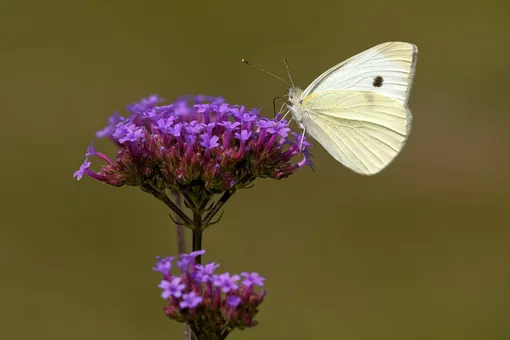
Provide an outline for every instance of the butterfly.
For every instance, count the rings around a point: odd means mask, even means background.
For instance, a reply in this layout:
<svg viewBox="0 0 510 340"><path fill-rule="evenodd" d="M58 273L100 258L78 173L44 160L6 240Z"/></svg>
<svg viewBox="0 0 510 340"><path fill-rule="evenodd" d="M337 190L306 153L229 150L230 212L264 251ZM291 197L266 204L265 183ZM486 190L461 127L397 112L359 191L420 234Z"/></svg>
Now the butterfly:
<svg viewBox="0 0 510 340"><path fill-rule="evenodd" d="M411 131L412 115L408 105L417 59L417 46L403 42L387 42L368 49L327 70L310 84L304 91L292 85L288 93L289 103L288 108L302 129L321 144L335 159L354 172L364 175L373 175L378 173L389 165L401 151Z"/></svg>

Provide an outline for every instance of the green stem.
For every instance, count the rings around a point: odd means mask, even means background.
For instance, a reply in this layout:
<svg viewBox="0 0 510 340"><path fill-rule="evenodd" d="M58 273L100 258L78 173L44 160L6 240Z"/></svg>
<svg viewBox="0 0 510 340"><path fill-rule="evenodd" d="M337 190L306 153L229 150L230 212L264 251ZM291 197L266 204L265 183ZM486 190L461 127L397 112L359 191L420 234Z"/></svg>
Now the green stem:
<svg viewBox="0 0 510 340"><path fill-rule="evenodd" d="M197 210L193 212L193 217L192 240L192 250L195 251L202 250L202 241L203 229L202 216L202 212L198 210ZM197 256L195 259L195 263L197 264L201 264L201 256Z"/></svg>

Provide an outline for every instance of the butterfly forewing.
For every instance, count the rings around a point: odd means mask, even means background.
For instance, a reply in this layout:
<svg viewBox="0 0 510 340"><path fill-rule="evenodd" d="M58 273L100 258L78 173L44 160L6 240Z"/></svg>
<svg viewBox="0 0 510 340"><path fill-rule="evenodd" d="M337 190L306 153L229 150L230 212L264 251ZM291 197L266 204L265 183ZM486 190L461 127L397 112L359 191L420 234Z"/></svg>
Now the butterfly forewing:
<svg viewBox="0 0 510 340"><path fill-rule="evenodd" d="M326 71L307 87L303 93L300 99L305 100L307 96L312 95L316 92L327 90L366 91L373 92L386 96L406 105L410 92L416 63L417 53L417 47L413 44L402 42L387 42L371 48L356 55Z"/></svg>

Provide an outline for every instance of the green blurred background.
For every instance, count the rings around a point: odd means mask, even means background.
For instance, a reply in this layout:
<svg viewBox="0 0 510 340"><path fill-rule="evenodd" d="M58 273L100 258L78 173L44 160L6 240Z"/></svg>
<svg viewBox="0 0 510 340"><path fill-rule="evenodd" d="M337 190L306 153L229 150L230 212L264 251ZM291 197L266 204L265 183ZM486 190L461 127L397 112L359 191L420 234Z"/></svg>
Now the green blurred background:
<svg viewBox="0 0 510 340"><path fill-rule="evenodd" d="M390 40L415 42L419 49L417 72L410 103L414 116L413 133L404 151L389 168L376 177L360 177L338 164L316 143L314 149L316 172L305 169L283 181L258 180L254 188L237 193L227 205L223 221L205 233L206 261L219 261L227 271L257 270L267 277L268 296L258 317L260 325L249 331L232 333L231 339L304 339L403 340L510 339L510 272L509 149L510 3L502 1L317 1L311 2L239 1L232 2L116 1L3 1L0 6L1 56L0 69L2 166L0 260L1 339L101 340L180 339L183 327L164 318L158 285L160 276L151 271L155 256L176 254L175 232L164 205L136 188L113 188L87 178L79 182L72 179L96 130L103 127L112 111L155 92L170 100L185 93L201 93L225 96L229 102L262 108L265 115L272 115L272 98L286 93L285 85L240 63L244 57L284 77L284 57L289 60L294 81L304 87L327 68L373 45ZM113 155L116 149L106 140L98 140L95 147Z"/></svg>

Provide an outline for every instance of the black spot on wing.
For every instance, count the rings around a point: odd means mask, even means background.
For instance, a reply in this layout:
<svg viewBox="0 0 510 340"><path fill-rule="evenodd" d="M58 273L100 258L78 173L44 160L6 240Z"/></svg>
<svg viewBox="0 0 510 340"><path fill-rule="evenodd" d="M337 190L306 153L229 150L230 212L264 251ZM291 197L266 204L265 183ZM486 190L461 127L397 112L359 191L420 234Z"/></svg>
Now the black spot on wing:
<svg viewBox="0 0 510 340"><path fill-rule="evenodd" d="M372 85L375 87L382 87L384 81L383 77L379 76L376 76L373 81Z"/></svg>

